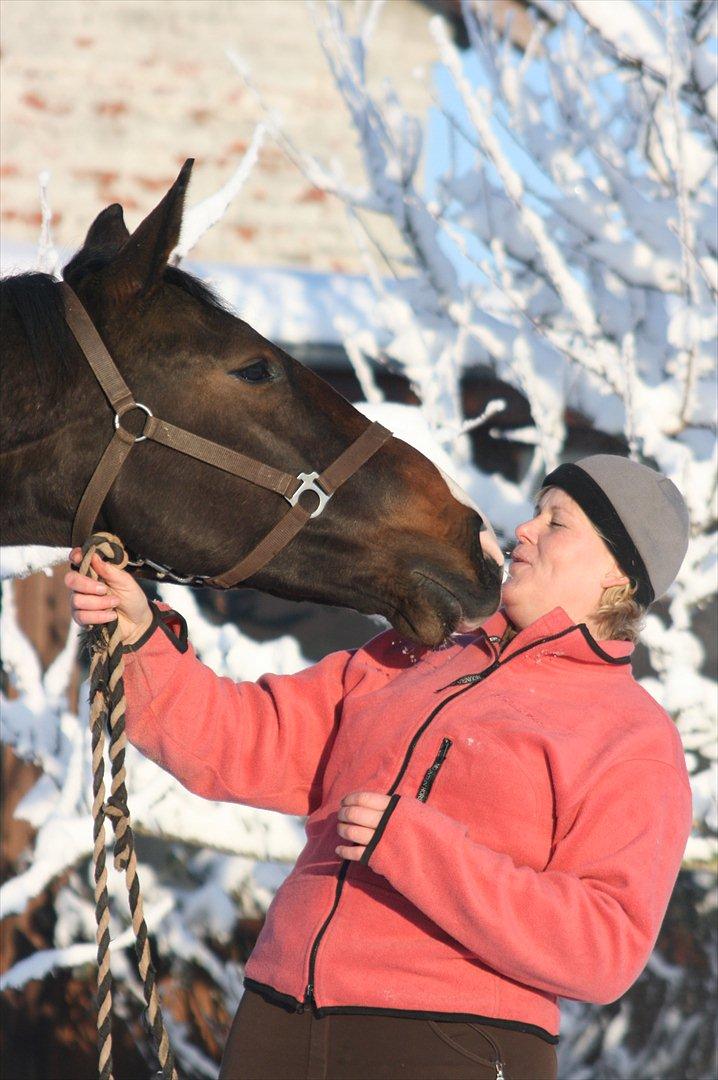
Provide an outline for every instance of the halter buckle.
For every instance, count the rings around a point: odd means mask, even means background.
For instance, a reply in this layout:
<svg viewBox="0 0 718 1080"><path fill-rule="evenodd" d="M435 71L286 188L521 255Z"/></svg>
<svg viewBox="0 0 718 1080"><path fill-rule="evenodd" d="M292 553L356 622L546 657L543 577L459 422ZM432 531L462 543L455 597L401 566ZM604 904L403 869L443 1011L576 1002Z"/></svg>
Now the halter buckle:
<svg viewBox="0 0 718 1080"><path fill-rule="evenodd" d="M295 506L303 492L308 491L312 491L319 497L319 503L316 509L310 515L311 518L318 516L323 510L334 492L326 493L318 484L319 473L315 471L307 473L303 472L298 473L296 479L301 481L300 486L292 496L285 496L292 507Z"/></svg>

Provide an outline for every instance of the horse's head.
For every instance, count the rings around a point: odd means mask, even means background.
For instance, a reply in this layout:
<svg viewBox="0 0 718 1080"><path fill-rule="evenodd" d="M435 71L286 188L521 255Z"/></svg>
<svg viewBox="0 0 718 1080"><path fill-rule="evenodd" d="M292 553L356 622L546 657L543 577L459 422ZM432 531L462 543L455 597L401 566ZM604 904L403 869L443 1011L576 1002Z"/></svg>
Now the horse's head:
<svg viewBox="0 0 718 1080"><path fill-rule="evenodd" d="M192 168L189 160L165 197L130 236L118 204L105 209L90 226L84 245L64 269L65 278L81 300L135 398L164 420L286 472L322 471L369 426L367 419L322 379L244 323L196 279L167 263L179 239L185 193ZM488 525L432 463L405 442L393 437L334 494L324 510L246 584L283 597L345 606L386 616L400 632L433 647L456 629L475 627L498 606L500 552ZM187 574L219 575L257 544L287 510L287 503L277 494L150 440L133 449L104 503L98 525L118 534L129 549ZM73 438L63 457L76 503L112 433L112 416L102 392L78 348L76 380L63 408Z"/></svg>

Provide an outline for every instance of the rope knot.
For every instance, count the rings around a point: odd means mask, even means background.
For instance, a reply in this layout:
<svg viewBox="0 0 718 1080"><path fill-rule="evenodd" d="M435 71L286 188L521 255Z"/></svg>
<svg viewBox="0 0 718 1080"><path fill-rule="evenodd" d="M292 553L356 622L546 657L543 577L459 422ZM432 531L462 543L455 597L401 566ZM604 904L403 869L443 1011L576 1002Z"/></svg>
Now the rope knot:
<svg viewBox="0 0 718 1080"><path fill-rule="evenodd" d="M104 560L113 564L122 569L128 563L128 555L120 539L110 532L100 531L92 534L82 545L82 563L79 571L86 574L85 563L89 567L91 554L96 551Z"/></svg>
<svg viewBox="0 0 718 1080"><path fill-rule="evenodd" d="M113 819L125 818L129 819L129 810L126 804L117 800L115 796L111 796L104 804L104 810L107 816Z"/></svg>
<svg viewBox="0 0 718 1080"><path fill-rule="evenodd" d="M114 856L114 865L117 870L125 870L129 864L133 846L129 810L125 799L116 792L104 804L105 814L110 818L115 833Z"/></svg>

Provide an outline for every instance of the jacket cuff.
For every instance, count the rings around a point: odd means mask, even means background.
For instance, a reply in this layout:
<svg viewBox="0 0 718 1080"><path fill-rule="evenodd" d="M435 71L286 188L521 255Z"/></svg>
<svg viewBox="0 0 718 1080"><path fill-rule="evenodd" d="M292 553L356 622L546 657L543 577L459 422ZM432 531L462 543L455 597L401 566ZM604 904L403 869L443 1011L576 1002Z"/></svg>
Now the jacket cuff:
<svg viewBox="0 0 718 1080"><path fill-rule="evenodd" d="M397 805L401 797L398 793L390 796L390 800L379 821L372 837L359 860L360 863L367 865L388 824L389 820Z"/></svg>
<svg viewBox="0 0 718 1080"><path fill-rule="evenodd" d="M429 853L440 845L442 849L458 846L467 836L467 827L429 804L407 794L392 796L389 804L384 812L373 837L359 861L366 864L371 860L371 869L389 879L398 889L404 874L402 863L406 861L407 852L417 849ZM384 841L379 845L383 835Z"/></svg>
<svg viewBox="0 0 718 1080"><path fill-rule="evenodd" d="M123 645L123 653L131 653L137 651L150 640L158 629L165 635L178 652L183 653L187 651L188 646L187 623L182 615L165 604L157 601L151 601L152 620L148 628L137 641L129 645Z"/></svg>

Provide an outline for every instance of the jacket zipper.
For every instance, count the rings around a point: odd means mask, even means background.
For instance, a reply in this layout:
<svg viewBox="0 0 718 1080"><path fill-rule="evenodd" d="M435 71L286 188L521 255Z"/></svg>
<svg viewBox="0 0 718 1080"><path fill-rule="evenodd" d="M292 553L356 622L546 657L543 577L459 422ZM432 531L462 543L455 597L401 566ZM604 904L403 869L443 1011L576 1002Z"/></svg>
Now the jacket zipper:
<svg viewBox="0 0 718 1080"><path fill-rule="evenodd" d="M462 676L436 691L437 693L448 688L459 685L473 685L484 680L490 674L499 667L505 666L516 657L544 643L558 639L574 631L578 627L574 625L554 634L529 643L516 651L502 661L497 657L488 668L479 673Z"/></svg>
<svg viewBox="0 0 718 1080"><path fill-rule="evenodd" d="M309 966L309 979L305 990L304 1003L298 1008L297 1012L303 1012L306 1006L310 1007L316 1004L314 997L314 970L318 945L338 905L344 883L351 861L344 859L339 872L334 901L331 909L328 915L317 934L311 948Z"/></svg>
<svg viewBox="0 0 718 1080"><path fill-rule="evenodd" d="M310 952L308 984L305 989L304 1001L297 1011L304 1011L305 1007L316 1005L314 993L314 976L317 950L338 905L351 860L343 860L338 876L334 902L327 917L317 933ZM471 689L471 685L464 686L455 693L449 696L437 705L412 738L397 776L391 788L387 794L393 794L405 772L412 753L422 733L428 725L443 708L453 700Z"/></svg>
<svg viewBox="0 0 718 1080"><path fill-rule="evenodd" d="M498 668L504 666L517 656L541 644L561 637L577 628L573 626L558 633L528 644L511 655L503 662L497 657L490 666L480 673L461 677L441 689L457 686L461 687L457 692L447 697L436 706L411 739L399 771L387 795L394 794L405 773L414 750L419 739L428 726L445 706L469 690L477 683L482 681ZM303 1002L296 1011L303 1012L306 1007L316 1006L315 993L315 966L318 947L337 908L348 871L352 860L343 860L338 876L334 901L330 912L316 935L310 951L309 974ZM502 1070L497 1076L503 1076Z"/></svg>
<svg viewBox="0 0 718 1080"><path fill-rule="evenodd" d="M439 770L445 759L449 749L452 744L452 740L448 738L444 738L434 761L427 771L417 792L416 798L420 801L426 802Z"/></svg>

